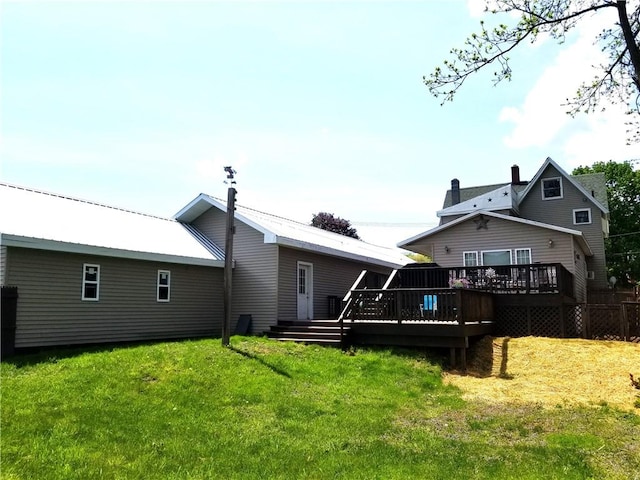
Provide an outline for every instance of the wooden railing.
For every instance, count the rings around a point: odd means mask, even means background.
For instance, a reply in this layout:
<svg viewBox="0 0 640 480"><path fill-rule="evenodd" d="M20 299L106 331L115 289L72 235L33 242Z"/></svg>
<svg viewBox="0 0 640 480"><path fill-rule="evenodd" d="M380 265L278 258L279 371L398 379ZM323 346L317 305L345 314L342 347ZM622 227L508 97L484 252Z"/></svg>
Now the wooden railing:
<svg viewBox="0 0 640 480"><path fill-rule="evenodd" d="M404 268L399 271L395 286L405 288L448 288L458 281L470 289L489 291L495 293L562 293L570 297L574 296L573 276L560 262L551 264L533 264L498 266L454 267L449 268L429 267L414 267Z"/></svg>
<svg viewBox="0 0 640 480"><path fill-rule="evenodd" d="M341 317L340 321L361 322L394 321L399 323L408 322L412 323L429 322L456 323L460 324L493 320L494 315L493 300L490 293L471 289L454 289L398 288L394 289L354 289L350 291L349 303Z"/></svg>

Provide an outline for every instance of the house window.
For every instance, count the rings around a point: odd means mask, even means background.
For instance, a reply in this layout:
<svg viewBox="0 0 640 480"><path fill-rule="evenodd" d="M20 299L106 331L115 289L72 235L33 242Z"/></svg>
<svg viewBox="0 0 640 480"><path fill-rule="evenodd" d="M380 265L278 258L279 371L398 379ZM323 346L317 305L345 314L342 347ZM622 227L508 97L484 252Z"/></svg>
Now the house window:
<svg viewBox="0 0 640 480"><path fill-rule="evenodd" d="M170 271L162 270L158 270L157 283L157 302L170 302Z"/></svg>
<svg viewBox="0 0 640 480"><path fill-rule="evenodd" d="M573 209L573 223L577 225L578 224L591 224L591 209L587 208L588 209Z"/></svg>
<svg viewBox="0 0 640 480"><path fill-rule="evenodd" d="M505 265L511 265L511 250L495 250L493 251L485 251L481 252L482 256L482 265L488 266Z"/></svg>
<svg viewBox="0 0 640 480"><path fill-rule="evenodd" d="M529 248L526 248L522 249L516 249L514 250L514 254L515 264L531 264L531 249Z"/></svg>
<svg viewBox="0 0 640 480"><path fill-rule="evenodd" d="M562 185L562 181L561 177L556 177L554 178L543 179L541 184L542 186L542 196L543 200L562 198L563 196Z"/></svg>
<svg viewBox="0 0 640 480"><path fill-rule="evenodd" d="M83 264L83 271L82 300L87 301L99 301L100 268L100 266L96 264Z"/></svg>
<svg viewBox="0 0 640 480"><path fill-rule="evenodd" d="M477 266L478 264L478 253L474 251L475 252L464 252L463 255L463 265L466 266Z"/></svg>

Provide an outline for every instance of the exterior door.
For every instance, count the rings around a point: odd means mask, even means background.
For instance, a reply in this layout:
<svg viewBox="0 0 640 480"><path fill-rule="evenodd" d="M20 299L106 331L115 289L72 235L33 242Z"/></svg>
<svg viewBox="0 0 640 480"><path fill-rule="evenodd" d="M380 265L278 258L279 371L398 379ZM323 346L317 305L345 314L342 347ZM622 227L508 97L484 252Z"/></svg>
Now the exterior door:
<svg viewBox="0 0 640 480"><path fill-rule="evenodd" d="M297 269L298 269L297 280L297 316L298 320L309 320L313 319L313 265L308 263L298 262Z"/></svg>

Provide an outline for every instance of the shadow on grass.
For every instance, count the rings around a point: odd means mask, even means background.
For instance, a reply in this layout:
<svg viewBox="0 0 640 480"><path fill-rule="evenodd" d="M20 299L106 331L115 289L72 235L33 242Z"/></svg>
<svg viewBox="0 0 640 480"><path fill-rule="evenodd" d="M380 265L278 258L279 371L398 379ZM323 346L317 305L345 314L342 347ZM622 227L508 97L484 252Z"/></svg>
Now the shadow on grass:
<svg viewBox="0 0 640 480"><path fill-rule="evenodd" d="M246 351L241 350L235 347L230 345L228 348L232 351L247 358L254 360L259 363L268 368L277 374L288 378L292 378L290 374L286 371L268 362L261 358L256 355Z"/></svg>
<svg viewBox="0 0 640 480"><path fill-rule="evenodd" d="M469 347L467 358L467 375L482 378L495 377L503 379L512 379L513 377L508 372L509 345L510 337L503 338L498 341L494 338L490 336L484 336Z"/></svg>

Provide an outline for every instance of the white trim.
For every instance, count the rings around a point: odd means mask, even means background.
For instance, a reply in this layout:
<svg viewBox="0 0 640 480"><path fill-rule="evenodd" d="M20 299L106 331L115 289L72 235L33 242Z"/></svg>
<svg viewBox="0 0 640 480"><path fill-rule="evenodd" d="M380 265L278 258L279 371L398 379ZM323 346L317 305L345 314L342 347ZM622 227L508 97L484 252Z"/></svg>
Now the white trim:
<svg viewBox="0 0 640 480"><path fill-rule="evenodd" d="M573 220L573 224L576 225L585 225L590 224L592 223L592 219L591 208L582 208L578 209L573 209L573 214L572 212ZM577 222L576 219L576 213L579 212L584 212L585 210L588 214L588 221L586 222Z"/></svg>
<svg viewBox="0 0 640 480"><path fill-rule="evenodd" d="M463 254L463 266L466 267L471 267L478 266L480 265L478 251L464 251ZM475 265L467 265L466 262L466 255L469 254L473 254L475 257Z"/></svg>
<svg viewBox="0 0 640 480"><path fill-rule="evenodd" d="M537 181L545 170L549 165L553 166L556 170L586 197L604 213L608 215L609 210L587 191L583 186L564 171L554 160L549 157L546 160L537 172L524 190L519 195L520 203L527 196L534 186Z"/></svg>
<svg viewBox="0 0 640 480"><path fill-rule="evenodd" d="M563 198L563 179L561 175L557 177L552 177L542 178L540 183L541 187L541 192L542 200L546 201L549 200L557 200ZM555 181L556 179L559 183L560 194L556 196L545 196L545 182L550 181Z"/></svg>
<svg viewBox="0 0 640 480"><path fill-rule="evenodd" d="M171 272L168 270L157 270L157 302L166 303L170 302L171 296ZM161 298L160 292L162 288L166 288L167 292L167 298ZM162 277L164 274L166 277L166 284L161 283Z"/></svg>
<svg viewBox="0 0 640 480"><path fill-rule="evenodd" d="M314 320L314 296L313 267L312 263L301 261L297 261L296 276L296 314L298 320ZM307 299L306 302L306 318L301 318L300 313L299 297L300 295L300 273L301 267L306 269L308 273L305 279L305 284L306 290L305 294Z"/></svg>
<svg viewBox="0 0 640 480"><path fill-rule="evenodd" d="M517 255L518 251L528 251L529 262L526 264L530 264L533 262L532 257L532 253L531 248L515 248L513 249L512 258L513 264L517 265L519 264Z"/></svg>
<svg viewBox="0 0 640 480"><path fill-rule="evenodd" d="M524 224L563 233L569 234L575 236L587 256L593 256L593 252L584 237L581 231L525 219L487 211L477 211L451 221L398 243L397 247L412 250L406 247L414 242L425 239L450 228L481 215L501 219L512 222Z"/></svg>
<svg viewBox="0 0 640 480"><path fill-rule="evenodd" d="M512 261L512 253L511 249L503 248L504 249L483 250L480 251L479 260L481 261L480 265L485 266L484 258L483 254L486 253L495 253L502 252L500 253L508 252L509 254L509 259L510 263L505 265L509 265L513 264ZM495 265L498 266L502 266L500 265Z"/></svg>
<svg viewBox="0 0 640 480"><path fill-rule="evenodd" d="M82 273L82 282L81 301L89 301L98 302L100 297L100 264L94 264L84 263ZM96 297L89 297L85 296L86 287L90 285L95 285L96 289ZM87 280L87 273L94 274L87 269L96 269L95 276L96 274L96 280Z"/></svg>
<svg viewBox="0 0 640 480"><path fill-rule="evenodd" d="M222 260L192 257L186 257L174 255L118 249L50 240L0 233L0 245L4 246L37 249L42 250L81 254L149 261L154 261L188 265L207 266L224 268L224 261Z"/></svg>

